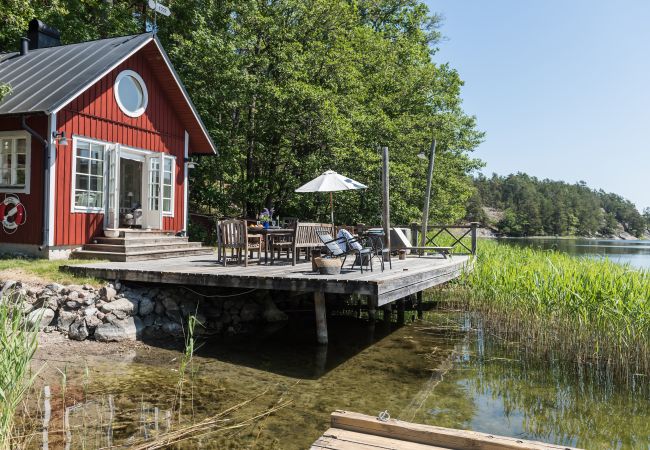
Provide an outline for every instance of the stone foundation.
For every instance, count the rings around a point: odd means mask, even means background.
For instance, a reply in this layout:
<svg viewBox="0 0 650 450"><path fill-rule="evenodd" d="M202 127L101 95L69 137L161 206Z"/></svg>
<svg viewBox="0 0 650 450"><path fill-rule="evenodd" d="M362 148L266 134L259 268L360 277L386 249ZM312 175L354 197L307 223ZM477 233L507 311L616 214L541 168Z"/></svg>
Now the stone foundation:
<svg viewBox="0 0 650 450"><path fill-rule="evenodd" d="M266 291L256 291L242 294L231 290L220 292L211 291L199 292L194 288L159 286L136 286L123 283L109 284L99 289L88 286L50 284L37 288L24 285L18 281L7 281L1 284L0 295L12 295L21 300L26 319L32 323L39 322L40 329L46 332L58 331L75 340L93 339L99 341L117 341L138 339L146 333L161 333L177 337L182 337L190 315L195 316L199 324L194 328L195 335L214 335L243 333L255 329L256 325L287 320L286 314L279 310Z"/></svg>

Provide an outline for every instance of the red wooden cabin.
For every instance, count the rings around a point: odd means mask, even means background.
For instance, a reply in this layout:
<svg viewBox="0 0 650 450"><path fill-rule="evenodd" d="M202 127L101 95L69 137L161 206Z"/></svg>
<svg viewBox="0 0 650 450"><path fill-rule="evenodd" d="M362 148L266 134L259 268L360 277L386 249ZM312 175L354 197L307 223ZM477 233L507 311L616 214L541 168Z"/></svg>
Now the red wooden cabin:
<svg viewBox="0 0 650 450"><path fill-rule="evenodd" d="M187 230L188 157L193 154L215 154L215 146L170 61L156 36L150 33L60 46L58 32L35 20L30 23L29 40L23 40L20 52L0 54L0 84L8 84L13 91L0 102L0 253L19 252L51 258L67 256L70 252L104 234L105 229L135 228L145 230L162 230L182 234Z"/></svg>

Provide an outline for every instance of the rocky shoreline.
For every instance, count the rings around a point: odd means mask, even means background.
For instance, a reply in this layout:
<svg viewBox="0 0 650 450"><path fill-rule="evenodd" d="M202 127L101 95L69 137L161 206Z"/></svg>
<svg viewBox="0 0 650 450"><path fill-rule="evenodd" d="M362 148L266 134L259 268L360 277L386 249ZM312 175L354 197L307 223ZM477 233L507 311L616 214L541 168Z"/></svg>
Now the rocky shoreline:
<svg viewBox="0 0 650 450"><path fill-rule="evenodd" d="M288 318L276 305L266 291L210 293L206 294L184 287L136 286L123 283L108 284L100 288L87 285L62 285L51 283L44 286L30 286L15 280L0 281L0 300L4 296L11 296L21 304L26 320L46 333L59 332L74 340L81 341L88 339L103 342L114 342L140 340L144 335L159 334L182 338L188 320L191 315L195 316L199 324L194 331L196 335L220 335L246 333L260 324L284 321Z"/></svg>

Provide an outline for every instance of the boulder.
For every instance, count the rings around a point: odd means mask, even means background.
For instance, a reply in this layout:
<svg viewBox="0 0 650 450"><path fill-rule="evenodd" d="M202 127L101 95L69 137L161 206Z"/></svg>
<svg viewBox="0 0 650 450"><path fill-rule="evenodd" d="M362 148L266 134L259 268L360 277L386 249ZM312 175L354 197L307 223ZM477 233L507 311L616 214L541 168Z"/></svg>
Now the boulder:
<svg viewBox="0 0 650 450"><path fill-rule="evenodd" d="M77 314L76 313L63 310L59 311L59 316L57 320L57 327L60 331L65 332L69 332L70 326L74 323L77 318Z"/></svg>
<svg viewBox="0 0 650 450"><path fill-rule="evenodd" d="M84 314L86 318L93 316L98 312L97 308L93 307L89 307L84 310Z"/></svg>
<svg viewBox="0 0 650 450"><path fill-rule="evenodd" d="M143 317L146 316L150 315L154 310L155 306L155 304L150 298L146 297L142 297L139 304L139 315Z"/></svg>
<svg viewBox="0 0 650 450"><path fill-rule="evenodd" d="M117 294L116 290L113 287L109 286L105 286L100 289L99 294L101 299L105 301L110 302L114 299Z"/></svg>
<svg viewBox="0 0 650 450"><path fill-rule="evenodd" d="M67 300L71 301L75 301L79 299L80 297L79 293L75 291L71 291L67 296Z"/></svg>
<svg viewBox="0 0 650 450"><path fill-rule="evenodd" d="M38 326L39 330L43 329L51 323L55 316L55 312L48 308L38 308L31 312L27 315L26 319L29 324L33 326Z"/></svg>
<svg viewBox="0 0 650 450"><path fill-rule="evenodd" d="M162 300L162 304L167 311L178 311L179 307L175 300L172 299L172 298L166 297Z"/></svg>
<svg viewBox="0 0 650 450"><path fill-rule="evenodd" d="M86 324L86 320L83 318L78 318L70 327L68 333L69 338L74 340L83 341L89 336L89 332Z"/></svg>
<svg viewBox="0 0 650 450"><path fill-rule="evenodd" d="M183 334L183 327L179 323L171 321L165 321L162 326L162 331L173 336L182 336Z"/></svg>
<svg viewBox="0 0 650 450"><path fill-rule="evenodd" d="M56 297L48 297L44 305L55 311L58 309L58 298Z"/></svg>
<svg viewBox="0 0 650 450"><path fill-rule="evenodd" d="M270 299L266 299L264 306L263 317L266 322L276 322L287 321L289 317L285 313L278 309L274 302Z"/></svg>
<svg viewBox="0 0 650 450"><path fill-rule="evenodd" d="M89 330L89 332L94 330L99 326L102 324L102 320L97 317L98 316L92 315L94 316L86 317L86 324Z"/></svg>
<svg viewBox="0 0 650 450"><path fill-rule="evenodd" d="M245 303L242 308L239 314L240 318L242 322L248 322L253 321L257 318L259 309L258 305L254 303Z"/></svg>
<svg viewBox="0 0 650 450"><path fill-rule="evenodd" d="M118 311L127 315L131 315L137 312L138 306L138 302L131 299L124 298L120 298L109 303L104 303L101 307L102 312L109 313Z"/></svg>
<svg viewBox="0 0 650 450"><path fill-rule="evenodd" d="M106 342L113 341L136 340L142 329L142 323L140 319L136 317L129 317L123 320L113 319L111 322L103 323L96 328L94 335L96 340Z"/></svg>
<svg viewBox="0 0 650 450"><path fill-rule="evenodd" d="M52 283L47 285L46 284L45 288L57 294L62 292L64 288L65 287L57 283Z"/></svg>
<svg viewBox="0 0 650 450"><path fill-rule="evenodd" d="M79 302L75 301L66 301L65 303L65 307L69 310L75 310L79 308L80 306Z"/></svg>

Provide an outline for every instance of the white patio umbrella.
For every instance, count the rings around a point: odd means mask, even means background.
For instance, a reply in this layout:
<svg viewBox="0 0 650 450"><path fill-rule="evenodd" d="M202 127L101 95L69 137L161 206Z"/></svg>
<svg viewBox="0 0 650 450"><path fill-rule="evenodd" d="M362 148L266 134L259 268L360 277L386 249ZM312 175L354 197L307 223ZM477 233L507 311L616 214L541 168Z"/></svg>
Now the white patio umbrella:
<svg viewBox="0 0 650 450"><path fill-rule="evenodd" d="M295 190L295 192L301 193L312 192L330 192L331 221L334 226L333 201L333 192L339 191L367 189L367 186L331 170L328 170L318 177L312 180Z"/></svg>

